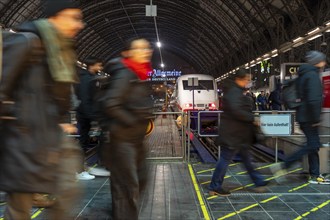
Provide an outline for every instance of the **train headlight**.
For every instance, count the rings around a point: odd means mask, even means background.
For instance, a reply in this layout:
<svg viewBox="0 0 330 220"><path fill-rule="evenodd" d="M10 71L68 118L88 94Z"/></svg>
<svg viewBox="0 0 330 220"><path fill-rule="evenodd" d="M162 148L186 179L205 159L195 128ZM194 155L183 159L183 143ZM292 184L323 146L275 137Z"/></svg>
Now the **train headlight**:
<svg viewBox="0 0 330 220"><path fill-rule="evenodd" d="M216 108L216 107L215 103L209 103L209 108Z"/></svg>

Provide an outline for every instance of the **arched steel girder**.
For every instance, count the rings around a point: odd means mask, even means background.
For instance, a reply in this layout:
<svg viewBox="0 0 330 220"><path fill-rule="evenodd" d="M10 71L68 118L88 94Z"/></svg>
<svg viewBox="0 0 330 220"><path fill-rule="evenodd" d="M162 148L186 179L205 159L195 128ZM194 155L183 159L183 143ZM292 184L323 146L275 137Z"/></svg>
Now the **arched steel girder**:
<svg viewBox="0 0 330 220"><path fill-rule="evenodd" d="M237 1L227 1L227 6L238 13L242 12L241 17L242 22L244 22L244 25L248 27L250 25L248 24L253 24L255 28L255 30L251 32L247 33L250 39L254 42L259 42L257 43L263 46L254 48L254 52L255 50L257 56L264 52L265 51L261 51L265 45L260 43L264 42L268 42L272 39L267 38L264 34L261 28L265 25L258 21L253 17L252 18L250 11L239 2ZM258 39L254 39L256 35L257 37L258 35ZM247 19L242 18L244 17L245 15Z"/></svg>
<svg viewBox="0 0 330 220"><path fill-rule="evenodd" d="M197 52L196 53L196 49L198 49L198 45L196 45L195 42L190 42L191 45L195 44L195 45L195 46L185 48L185 51L191 51L189 52L193 54L188 54L184 57L181 55L178 56L183 60L186 60L186 62L191 64L192 66L196 66L197 63L204 63L204 65L210 65L210 63L208 59L206 57L202 56ZM169 44L166 47L166 51L167 49L167 48L171 48L172 46L173 45L176 47L177 48L181 48L180 46L175 46L175 45L182 45L186 42L185 39L175 39L176 43L176 44ZM111 49L112 53L117 55L122 49L122 45L118 45L118 47L114 48L114 47ZM170 33L174 31L171 31L169 29L168 33L170 37L175 36L175 33ZM107 43L106 42L102 42L104 43L100 44L100 48L106 48L102 45ZM191 62L189 57L193 57L192 56L197 58ZM84 52L85 51L80 51L79 55L82 56ZM94 51L88 51L88 52L93 54L96 52ZM107 52L109 51L105 49L102 51ZM173 41L170 38L169 42ZM83 49L87 51L87 48L86 50L85 47ZM109 57L109 56L110 55L106 56ZM166 39L168 38L163 38Z"/></svg>
<svg viewBox="0 0 330 220"><path fill-rule="evenodd" d="M115 51L120 51L120 47L122 47L122 44L118 43L115 42L119 40L117 39L113 38L115 39L111 39L105 43L108 43L110 45L118 45L118 47L113 50ZM88 45L84 45L80 44L85 48L91 48L89 47L96 44L97 39L92 39L94 40L90 41ZM198 51L194 52L197 54L201 54L206 52L206 50L198 50L201 48L198 46L193 48ZM148 31L145 31L143 30L147 28L141 28L142 31L141 32L144 33L148 33ZM177 33L175 32L173 32L173 36L177 36ZM120 27L123 28L125 30L127 30L128 29L124 26ZM78 47L78 51L80 51L80 47ZM187 43L184 41L182 41L182 43ZM206 57L208 54L203 55ZM136 29L139 30L140 33L140 30L141 29ZM173 42L177 41L177 39L174 41ZM164 39L165 41L167 40L165 39ZM127 23L126 26L128 25ZM209 56L211 56L210 54Z"/></svg>
<svg viewBox="0 0 330 220"><path fill-rule="evenodd" d="M217 46L215 45L210 45L209 48L214 48ZM102 25L100 28L99 26L99 29L104 30L105 30ZM183 20L183 22L186 22L186 20ZM225 41L228 41L228 39L225 39ZM170 25L173 27L171 23ZM209 29L210 31L213 29ZM186 33L189 33L189 29L188 32ZM162 18L160 17L159 17L160 19ZM165 19L164 19L165 21L167 20ZM112 23L114 23L113 20ZM223 29L226 30L226 28ZM212 54L211 58L213 56ZM124 17L123 19L125 19ZM118 20L117 18L116 20ZM89 21L88 23L90 23ZM96 31L98 31L97 29Z"/></svg>
<svg viewBox="0 0 330 220"><path fill-rule="evenodd" d="M24 15L21 13L18 14L19 11L23 9L22 8L26 9L30 7L32 8L36 8L37 9L39 5L34 2L23 0L18 0L16 1L9 1L8 5L5 6L2 11L0 12L4 14L1 15L1 22L5 24L8 27L12 27L16 25L22 21L26 20L30 18L29 15ZM12 9L13 10L8 10L8 8ZM31 6L35 6L36 7L31 7Z"/></svg>
<svg viewBox="0 0 330 220"><path fill-rule="evenodd" d="M183 27L178 29L179 30L181 30L183 35L186 33L189 33L190 29L185 26L181 26ZM207 46L209 47L204 50L200 51L198 51L198 54L204 53L209 51L211 49L207 49L211 47L212 49L217 47L215 46L217 45L210 45L212 46ZM125 31L129 30L129 26L128 26L129 24L124 25L126 26L121 25L123 26L119 27ZM98 29L102 29L104 30L106 29L102 27L106 25L105 23L104 25L97 27L99 28L94 31L98 32ZM214 56L215 55L211 54L206 55L206 54L203 56L214 57ZM94 45L94 41L93 41L89 43L92 45ZM169 26L172 26L176 24L174 24L169 24ZM210 37L208 36L204 39L209 39ZM205 48L203 44L201 44L203 48L204 47ZM89 47L89 45L85 45L88 47ZM111 44L112 44L112 42L108 43ZM178 34L176 33L175 33L176 35ZM208 33L210 32L205 32ZM197 49L199 48L198 46ZM119 30L118 28L117 30ZM153 31L153 28L152 29Z"/></svg>

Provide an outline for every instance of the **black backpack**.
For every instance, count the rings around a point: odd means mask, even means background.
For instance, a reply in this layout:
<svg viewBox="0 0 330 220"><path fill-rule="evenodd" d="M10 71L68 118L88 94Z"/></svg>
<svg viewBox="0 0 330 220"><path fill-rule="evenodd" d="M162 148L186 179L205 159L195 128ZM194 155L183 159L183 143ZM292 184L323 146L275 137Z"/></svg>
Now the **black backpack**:
<svg viewBox="0 0 330 220"><path fill-rule="evenodd" d="M282 101L286 109L291 109L293 110L298 108L302 103L302 98L298 90L298 78L294 78L296 79L285 80L282 84Z"/></svg>

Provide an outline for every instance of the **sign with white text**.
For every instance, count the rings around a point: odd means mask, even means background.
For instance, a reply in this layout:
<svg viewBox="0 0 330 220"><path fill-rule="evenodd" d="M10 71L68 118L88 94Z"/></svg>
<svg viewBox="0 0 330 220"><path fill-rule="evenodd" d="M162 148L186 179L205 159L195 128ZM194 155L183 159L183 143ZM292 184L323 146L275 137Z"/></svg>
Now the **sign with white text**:
<svg viewBox="0 0 330 220"><path fill-rule="evenodd" d="M279 136L286 135L290 135L291 133L291 126L292 128L291 121L291 116L290 114L270 115L265 114L261 114L260 117L261 129L264 133L266 135Z"/></svg>

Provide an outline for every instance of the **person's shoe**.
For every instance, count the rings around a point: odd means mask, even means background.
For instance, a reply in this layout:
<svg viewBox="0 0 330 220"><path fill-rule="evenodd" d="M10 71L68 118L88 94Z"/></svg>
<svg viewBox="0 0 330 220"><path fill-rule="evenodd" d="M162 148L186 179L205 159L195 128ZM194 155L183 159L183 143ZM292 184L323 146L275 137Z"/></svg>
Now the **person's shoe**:
<svg viewBox="0 0 330 220"><path fill-rule="evenodd" d="M310 179L308 181L309 183L314 184L321 184L325 185L330 184L330 178L326 178L330 175L328 175L321 174L317 177L310 177Z"/></svg>
<svg viewBox="0 0 330 220"><path fill-rule="evenodd" d="M269 181L265 181L262 185L255 186L252 190L253 192L258 193L264 193L268 192L267 187L268 184L269 186Z"/></svg>
<svg viewBox="0 0 330 220"><path fill-rule="evenodd" d="M51 196L52 195L46 194L34 193L33 196L33 201L32 205L35 207L40 208L46 208L50 207L54 205L56 201L55 197Z"/></svg>
<svg viewBox="0 0 330 220"><path fill-rule="evenodd" d="M278 163L274 164L274 165L270 167L271 173L272 171L274 178L275 176L275 181L278 183L282 183L286 180L285 176L288 172L287 170L283 168L283 163Z"/></svg>
<svg viewBox="0 0 330 220"><path fill-rule="evenodd" d="M95 176L99 176L108 177L110 176L110 170L109 172L106 168L102 167L94 167L96 168L91 168L89 171L89 173Z"/></svg>
<svg viewBox="0 0 330 220"><path fill-rule="evenodd" d="M223 189L219 190L211 190L209 191L209 195L214 196L229 196L232 194L228 191Z"/></svg>
<svg viewBox="0 0 330 220"><path fill-rule="evenodd" d="M88 172L84 171L78 174L77 172L76 177L76 179L81 180L90 180L95 179L95 176L89 174Z"/></svg>

